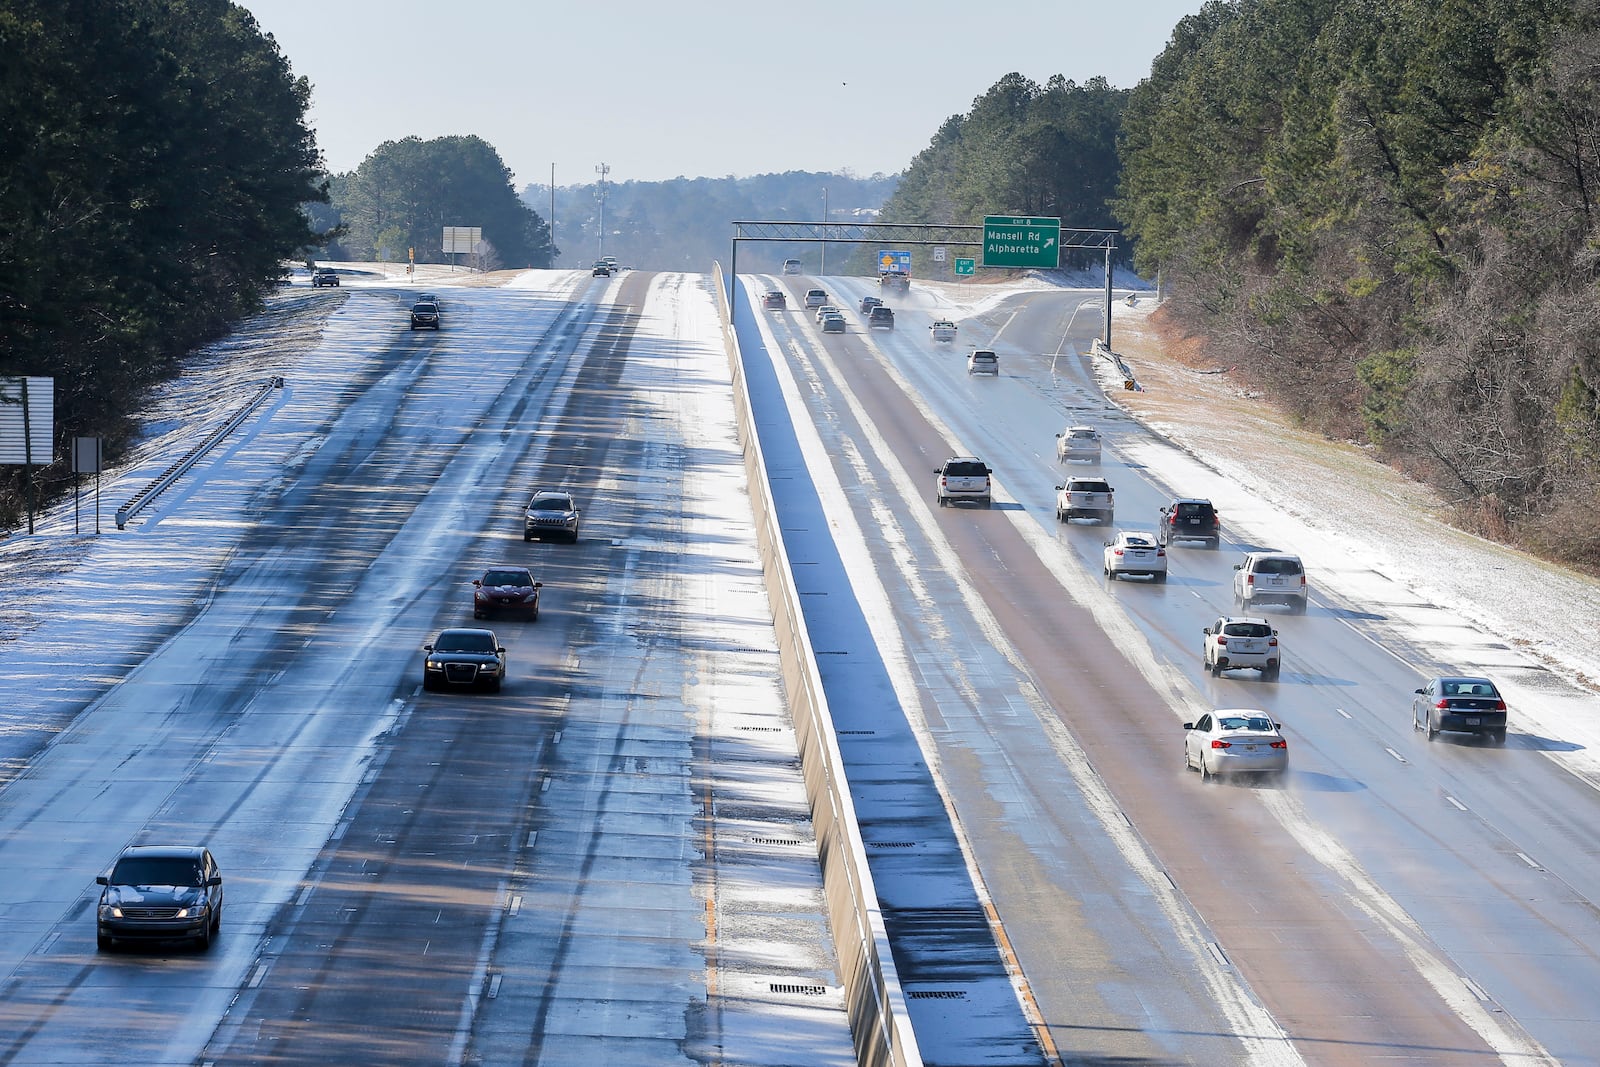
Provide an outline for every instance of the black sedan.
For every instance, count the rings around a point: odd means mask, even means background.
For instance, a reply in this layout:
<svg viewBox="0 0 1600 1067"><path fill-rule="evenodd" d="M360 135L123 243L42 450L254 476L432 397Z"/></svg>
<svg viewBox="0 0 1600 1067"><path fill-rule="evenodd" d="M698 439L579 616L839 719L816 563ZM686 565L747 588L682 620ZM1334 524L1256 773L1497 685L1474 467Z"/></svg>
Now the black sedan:
<svg viewBox="0 0 1600 1067"><path fill-rule="evenodd" d="M1413 729L1425 731L1428 741L1432 742L1441 731L1477 734L1491 738L1495 744L1504 744L1507 733L1507 705L1492 681L1481 677L1444 676L1431 679L1424 687L1416 689L1412 704Z"/></svg>
<svg viewBox="0 0 1600 1067"><path fill-rule="evenodd" d="M222 878L214 857L205 846L138 845L125 848L111 870L95 879L102 888L96 911L97 947L104 952L125 941L189 941L203 951L209 949L220 928L223 901Z"/></svg>
<svg viewBox="0 0 1600 1067"><path fill-rule="evenodd" d="M501 689L506 673L505 648L500 646L493 631L479 628L452 628L441 631L432 643L423 646L425 657L423 684L424 690L471 688L485 688L494 693Z"/></svg>

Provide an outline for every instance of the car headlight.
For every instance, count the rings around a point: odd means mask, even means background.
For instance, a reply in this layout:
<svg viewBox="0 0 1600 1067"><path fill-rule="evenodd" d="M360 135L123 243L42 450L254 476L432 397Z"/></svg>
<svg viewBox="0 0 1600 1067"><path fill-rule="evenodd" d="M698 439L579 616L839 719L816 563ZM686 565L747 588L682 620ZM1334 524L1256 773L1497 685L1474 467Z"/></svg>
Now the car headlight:
<svg viewBox="0 0 1600 1067"><path fill-rule="evenodd" d="M430 670L442 670L444 665L441 661L430 659L426 661L426 668Z"/></svg>
<svg viewBox="0 0 1600 1067"><path fill-rule="evenodd" d="M114 905L103 904L99 906L99 915L101 919L119 919L123 918L121 908Z"/></svg>

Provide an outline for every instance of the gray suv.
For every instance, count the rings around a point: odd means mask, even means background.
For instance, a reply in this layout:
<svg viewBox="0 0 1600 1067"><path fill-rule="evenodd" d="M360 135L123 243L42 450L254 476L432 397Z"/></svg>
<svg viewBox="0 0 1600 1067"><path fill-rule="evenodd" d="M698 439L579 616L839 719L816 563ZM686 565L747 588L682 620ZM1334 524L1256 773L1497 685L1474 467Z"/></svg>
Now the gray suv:
<svg viewBox="0 0 1600 1067"><path fill-rule="evenodd" d="M531 541L535 538L546 539L559 537L571 543L578 541L581 514L571 494L564 491L538 490L532 496L524 511L524 542Z"/></svg>

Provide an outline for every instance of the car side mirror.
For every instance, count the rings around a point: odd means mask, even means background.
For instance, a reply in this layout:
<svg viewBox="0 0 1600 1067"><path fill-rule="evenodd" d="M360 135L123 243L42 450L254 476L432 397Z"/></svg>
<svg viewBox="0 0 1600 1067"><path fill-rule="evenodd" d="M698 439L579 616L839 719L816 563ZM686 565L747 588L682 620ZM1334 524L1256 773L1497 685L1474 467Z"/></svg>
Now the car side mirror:
<svg viewBox="0 0 1600 1067"><path fill-rule="evenodd" d="M498 647L496 650L497 654L505 654L507 650L503 647Z"/></svg>
<svg viewBox="0 0 1600 1067"><path fill-rule="evenodd" d="M1210 627L1203 628L1203 634L1207 635L1211 635L1212 631Z"/></svg>
<svg viewBox="0 0 1600 1067"><path fill-rule="evenodd" d="M1168 514L1169 508L1165 507L1160 508L1160 513L1164 515Z"/></svg>
<svg viewBox="0 0 1600 1067"><path fill-rule="evenodd" d="M481 579L476 579L471 582L476 587L481 587L482 583Z"/></svg>
<svg viewBox="0 0 1600 1067"><path fill-rule="evenodd" d="M1065 435L1061 433L1056 433L1055 436L1058 439L1062 438Z"/></svg>
<svg viewBox="0 0 1600 1067"><path fill-rule="evenodd" d="M96 882L98 885L107 886L110 884L108 875L101 875L96 877Z"/></svg>
<svg viewBox="0 0 1600 1067"><path fill-rule="evenodd" d="M206 880L205 884L208 888L222 885L222 879L220 875L213 875Z"/></svg>
<svg viewBox="0 0 1600 1067"><path fill-rule="evenodd" d="M1112 541L1104 541L1103 544L1104 546L1109 547L1113 546L1114 542Z"/></svg>
<svg viewBox="0 0 1600 1067"><path fill-rule="evenodd" d="M435 646L431 644L427 644L421 647L424 651L429 652L433 651Z"/></svg>
<svg viewBox="0 0 1600 1067"><path fill-rule="evenodd" d="M1425 690L1422 688L1414 689L1414 693L1417 695L1425 695Z"/></svg>
<svg viewBox="0 0 1600 1067"><path fill-rule="evenodd" d="M1236 571L1242 570L1243 564L1235 564L1232 569Z"/></svg>
<svg viewBox="0 0 1600 1067"><path fill-rule="evenodd" d="M543 585L542 581L537 581L532 584L535 589L540 589Z"/></svg>
<svg viewBox="0 0 1600 1067"><path fill-rule="evenodd" d="M1194 724L1191 722L1184 723L1182 728L1186 731L1192 731L1194 728Z"/></svg>
<svg viewBox="0 0 1600 1067"><path fill-rule="evenodd" d="M1062 485L1055 486L1056 491L1061 491L1066 487Z"/></svg>

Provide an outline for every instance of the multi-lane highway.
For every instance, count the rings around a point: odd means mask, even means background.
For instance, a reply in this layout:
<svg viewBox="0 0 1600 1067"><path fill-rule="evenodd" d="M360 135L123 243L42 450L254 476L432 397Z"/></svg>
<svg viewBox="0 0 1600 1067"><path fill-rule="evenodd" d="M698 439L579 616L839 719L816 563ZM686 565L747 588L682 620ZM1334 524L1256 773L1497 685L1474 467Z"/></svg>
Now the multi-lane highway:
<svg viewBox="0 0 1600 1067"><path fill-rule="evenodd" d="M849 1063L854 1056L752 523L722 341L708 276L531 272L506 288L445 287L440 333L406 330L405 287L379 278L318 292L319 334L256 352L251 369L285 376L283 395L126 532L72 539L50 524L27 552L7 554L0 815L0 1063ZM897 329L869 332L853 307L870 281L765 277L740 283L790 289L789 311L739 304L747 383L903 993L927 1063L1600 1063L1600 835L1594 786L1515 719L1505 748L1413 735L1402 712L1420 675L1472 668L1558 687L1518 652L1483 641L1473 662L1448 662L1397 619L1426 611L1348 594L1363 585L1307 553L1314 593L1305 617L1269 610L1286 649L1282 680L1209 675L1199 666L1200 628L1230 609L1231 564L1249 547L1297 551L1296 522L1144 428L1107 400L1083 352L1100 321L1082 293L1022 291L960 318L961 343L935 346L925 323L956 308L919 285L897 308ZM206 842L224 865L223 937L211 952L94 950L94 881L126 843ZM1054 521L1054 433L1079 421L1102 428L1119 527L1150 529L1168 493L1226 499L1221 549L1174 548L1166 585L1101 579L1103 527ZM420 645L442 626L471 625L470 580L492 563L528 564L545 584L539 622L495 621L511 670L501 694L421 693ZM1260 706L1285 724L1293 768L1284 786L1204 785L1181 765L1181 723L1217 706ZM585 511L577 545L522 542L520 504L541 484L572 488ZM995 508L936 508L932 469L955 453L980 455L996 470ZM797 298L820 282L847 306L847 333L823 335ZM969 378L962 356L976 342L1001 353L998 378ZM268 314L307 315L302 295ZM130 469L107 493L149 476Z"/></svg>
<svg viewBox="0 0 1600 1067"><path fill-rule="evenodd" d="M897 707L914 724L1056 1048L1067 1062L1474 1062L1595 1062L1600 1053L1600 928L1594 912L1600 850L1593 785L1545 754L1561 745L1515 729L1505 749L1457 740L1428 745L1403 714L1422 674L1479 670L1554 686L1536 661L1484 639L1470 662L1439 662L1397 618L1427 605L1347 602L1333 562L1310 558L1314 594L1307 616L1267 608L1286 649L1282 680L1263 683L1252 671L1212 678L1199 665L1201 628L1232 609L1232 564L1249 548L1299 549L1256 537L1293 535L1294 521L1248 522L1272 503L1253 499L1234 517L1229 504L1244 495L1196 458L1177 454L1110 404L1083 358L1099 314L1073 314L1081 295L1032 291L961 323L962 341L1000 351L999 379L969 377L962 348L932 344L925 328L935 309L900 308L895 332L867 331L856 314L846 335L819 336L804 313L754 313L813 446L807 460L828 502ZM1111 443L1099 468L1116 488L1117 526L1152 530L1165 497L1226 495L1222 549L1171 548L1168 583L1105 582L1100 575L1104 527L1056 522L1054 432L1079 422L1100 426ZM1286 725L1294 768L1284 788L1207 787L1181 764L1181 723L1213 707L1262 707ZM931 470L953 454L981 456L997 471L998 501L992 510L934 508ZM851 705L850 665L822 662L838 718L864 722L884 717L882 693ZM866 835L915 836L915 821L867 818ZM830 278L837 303L853 306L871 283ZM870 781L891 777L863 750Z"/></svg>

